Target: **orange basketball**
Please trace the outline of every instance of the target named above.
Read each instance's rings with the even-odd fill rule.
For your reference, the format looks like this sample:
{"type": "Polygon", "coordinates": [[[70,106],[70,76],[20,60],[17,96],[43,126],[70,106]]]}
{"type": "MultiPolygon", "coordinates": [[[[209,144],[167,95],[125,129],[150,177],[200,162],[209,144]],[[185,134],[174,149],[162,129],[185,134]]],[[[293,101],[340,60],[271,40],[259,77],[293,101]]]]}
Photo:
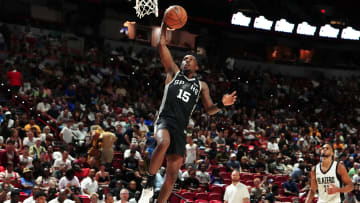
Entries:
{"type": "Polygon", "coordinates": [[[187,20],[187,15],[186,11],[183,7],[176,5],[172,6],[170,6],[166,11],[165,13],[164,20],[167,26],[173,29],[179,29],[183,27],[186,24],[187,20]]]}

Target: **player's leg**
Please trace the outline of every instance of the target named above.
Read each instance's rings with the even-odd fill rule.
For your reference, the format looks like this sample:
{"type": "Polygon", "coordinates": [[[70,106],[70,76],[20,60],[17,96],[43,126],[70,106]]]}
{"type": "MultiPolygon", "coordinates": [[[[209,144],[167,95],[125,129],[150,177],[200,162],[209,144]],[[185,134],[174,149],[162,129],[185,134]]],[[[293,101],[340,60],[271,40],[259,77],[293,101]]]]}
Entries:
{"type": "Polygon", "coordinates": [[[180,169],[183,162],[183,157],[177,154],[171,154],[167,155],[167,160],[166,177],[165,181],[161,188],[158,199],[157,203],[165,203],[169,197],[172,191],[174,185],[178,177],[179,169],[180,169]]]}
{"type": "Polygon", "coordinates": [[[166,129],[159,129],[156,133],[155,138],[157,142],[157,145],[154,151],[153,151],[150,163],[150,167],[149,171],[151,175],[155,175],[161,166],[163,162],[165,155],[166,152],[170,144],[170,135],[168,130],[166,129]]]}

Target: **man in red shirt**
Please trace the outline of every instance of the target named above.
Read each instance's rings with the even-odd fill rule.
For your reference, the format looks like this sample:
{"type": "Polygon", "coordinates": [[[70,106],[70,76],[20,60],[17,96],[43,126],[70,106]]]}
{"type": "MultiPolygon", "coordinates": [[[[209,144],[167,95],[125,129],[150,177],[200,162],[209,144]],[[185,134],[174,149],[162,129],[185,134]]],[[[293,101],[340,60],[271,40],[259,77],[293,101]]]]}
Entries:
{"type": "Polygon", "coordinates": [[[17,70],[15,66],[13,66],[12,70],[8,71],[7,74],[7,79],[9,80],[11,89],[16,93],[17,93],[20,88],[22,84],[22,74],[17,70]]]}

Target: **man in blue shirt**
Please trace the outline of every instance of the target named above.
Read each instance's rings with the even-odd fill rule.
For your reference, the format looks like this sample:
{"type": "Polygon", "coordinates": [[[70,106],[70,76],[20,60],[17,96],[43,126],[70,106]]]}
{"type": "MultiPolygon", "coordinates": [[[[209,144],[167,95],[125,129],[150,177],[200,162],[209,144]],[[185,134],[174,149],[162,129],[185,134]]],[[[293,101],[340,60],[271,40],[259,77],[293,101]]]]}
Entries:
{"type": "Polygon", "coordinates": [[[236,160],[236,154],[231,154],[230,156],[230,160],[227,161],[226,166],[228,170],[228,171],[239,170],[240,172],[240,162],[236,160]]]}
{"type": "Polygon", "coordinates": [[[299,194],[298,186],[297,185],[293,180],[292,176],[289,176],[288,181],[284,183],[283,184],[284,191],[285,195],[290,196],[298,196],[299,194]]]}

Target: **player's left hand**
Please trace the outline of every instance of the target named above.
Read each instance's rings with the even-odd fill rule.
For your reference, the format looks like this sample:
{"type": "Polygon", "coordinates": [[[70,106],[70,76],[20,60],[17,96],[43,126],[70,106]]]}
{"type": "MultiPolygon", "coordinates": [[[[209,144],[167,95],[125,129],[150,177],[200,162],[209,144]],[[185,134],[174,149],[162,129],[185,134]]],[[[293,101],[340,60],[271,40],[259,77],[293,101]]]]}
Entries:
{"type": "Polygon", "coordinates": [[[330,184],[330,187],[328,189],[328,194],[334,194],[339,192],[339,188],[334,185],[335,184],[330,184]]]}
{"type": "Polygon", "coordinates": [[[228,106],[234,104],[234,101],[235,103],[237,97],[236,95],[236,91],[232,92],[234,93],[229,94],[225,94],[222,99],[222,101],[224,105],[224,106],[228,106]]]}

